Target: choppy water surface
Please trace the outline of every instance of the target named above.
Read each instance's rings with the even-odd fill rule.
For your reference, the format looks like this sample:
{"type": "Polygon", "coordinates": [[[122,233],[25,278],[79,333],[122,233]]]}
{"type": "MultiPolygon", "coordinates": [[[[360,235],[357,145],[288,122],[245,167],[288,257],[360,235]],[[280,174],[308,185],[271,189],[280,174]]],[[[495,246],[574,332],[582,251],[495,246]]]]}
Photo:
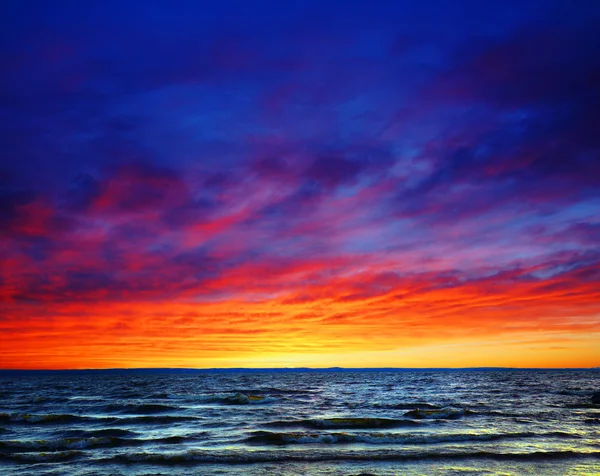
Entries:
{"type": "Polygon", "coordinates": [[[306,474],[600,474],[600,406],[591,404],[590,395],[600,389],[600,371],[450,371],[360,372],[217,373],[139,375],[58,375],[0,378],[0,473],[8,475],[78,474],[254,474],[267,475],[306,474]]]}

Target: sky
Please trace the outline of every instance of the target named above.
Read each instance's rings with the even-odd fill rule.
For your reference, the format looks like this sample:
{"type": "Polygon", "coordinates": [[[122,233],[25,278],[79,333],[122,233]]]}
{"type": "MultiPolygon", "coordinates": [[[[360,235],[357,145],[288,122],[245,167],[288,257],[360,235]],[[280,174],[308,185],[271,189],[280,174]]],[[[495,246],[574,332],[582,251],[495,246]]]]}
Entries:
{"type": "Polygon", "coordinates": [[[462,367],[466,366],[585,367],[600,366],[600,37],[600,3],[580,0],[430,0],[408,1],[362,0],[79,1],[3,0],[0,11],[0,368],[213,367],[462,367]]]}

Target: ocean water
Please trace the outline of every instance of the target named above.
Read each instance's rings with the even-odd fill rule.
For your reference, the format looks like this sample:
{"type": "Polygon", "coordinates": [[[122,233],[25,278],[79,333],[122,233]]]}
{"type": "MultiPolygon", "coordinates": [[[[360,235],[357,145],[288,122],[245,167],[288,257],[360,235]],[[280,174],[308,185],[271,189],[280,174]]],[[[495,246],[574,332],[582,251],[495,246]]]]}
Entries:
{"type": "Polygon", "coordinates": [[[591,393],[600,390],[600,371],[399,371],[149,374],[106,375],[101,373],[12,376],[0,378],[0,475],[201,475],[222,474],[275,475],[419,475],[423,474],[482,475],[530,474],[535,475],[600,474],[600,406],[591,404],[591,393]]]}

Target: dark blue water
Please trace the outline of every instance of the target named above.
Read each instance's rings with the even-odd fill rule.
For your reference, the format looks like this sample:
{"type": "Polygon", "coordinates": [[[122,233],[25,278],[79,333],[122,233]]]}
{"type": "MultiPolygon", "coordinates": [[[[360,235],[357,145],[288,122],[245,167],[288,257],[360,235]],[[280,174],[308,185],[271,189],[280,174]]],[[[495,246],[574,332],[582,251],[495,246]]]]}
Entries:
{"type": "Polygon", "coordinates": [[[591,393],[600,390],[600,371],[462,371],[364,372],[219,373],[136,375],[55,375],[0,378],[0,475],[179,474],[254,474],[258,475],[315,474],[536,474],[600,474],[600,406],[591,404],[591,393]]]}

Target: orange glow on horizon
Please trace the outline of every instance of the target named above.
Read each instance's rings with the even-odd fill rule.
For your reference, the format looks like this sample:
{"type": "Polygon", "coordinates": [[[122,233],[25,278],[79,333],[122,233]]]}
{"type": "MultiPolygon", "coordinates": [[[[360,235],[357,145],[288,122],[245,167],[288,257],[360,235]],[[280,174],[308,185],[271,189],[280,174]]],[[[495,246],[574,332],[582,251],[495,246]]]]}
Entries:
{"type": "Polygon", "coordinates": [[[0,367],[28,369],[139,367],[332,367],[461,367],[484,366],[528,367],[592,367],[600,364],[600,290],[578,284],[579,294],[555,289],[545,284],[545,292],[536,283],[507,284],[495,283],[428,289],[419,281],[396,282],[392,291],[371,296],[357,296],[355,292],[358,279],[364,283],[378,276],[369,275],[333,279],[328,288],[306,286],[291,293],[261,300],[240,299],[198,303],[182,302],[82,303],[13,303],[9,309],[12,318],[1,323],[0,342],[0,367]]]}

